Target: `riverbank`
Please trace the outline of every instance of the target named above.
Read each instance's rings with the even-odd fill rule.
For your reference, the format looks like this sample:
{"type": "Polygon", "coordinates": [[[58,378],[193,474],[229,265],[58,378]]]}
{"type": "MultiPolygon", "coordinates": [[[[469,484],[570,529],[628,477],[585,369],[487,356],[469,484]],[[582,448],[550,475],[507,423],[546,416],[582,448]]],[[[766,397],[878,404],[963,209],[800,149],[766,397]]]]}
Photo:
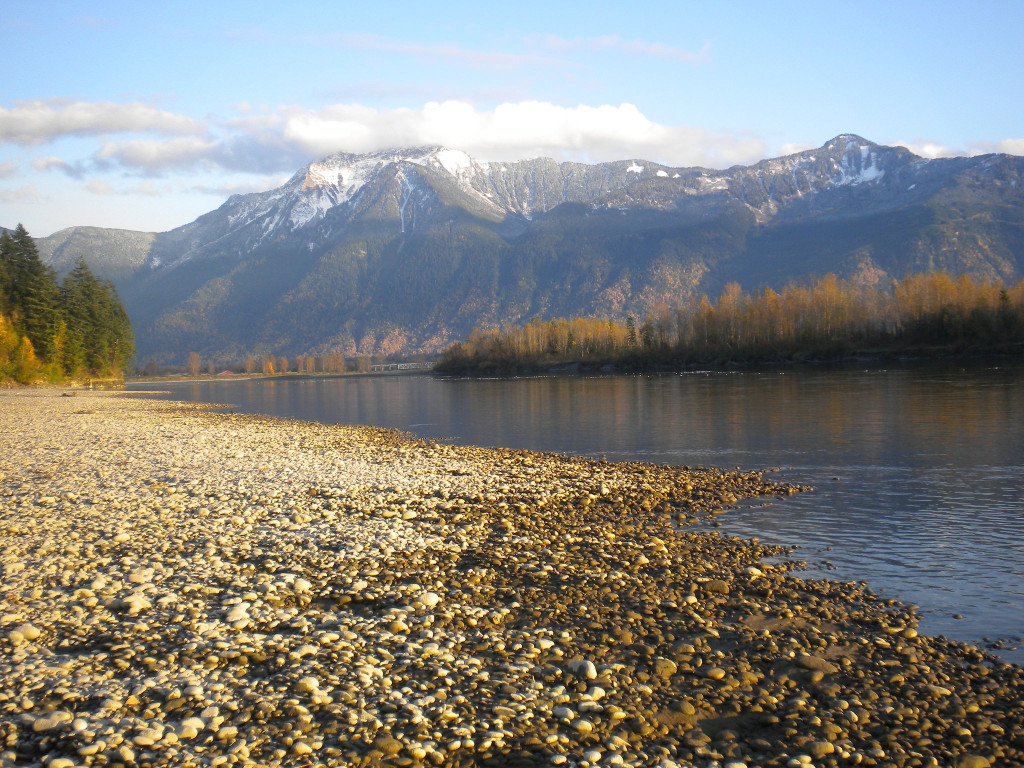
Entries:
{"type": "Polygon", "coordinates": [[[790,765],[1021,765],[1024,761],[1024,672],[966,645],[917,635],[911,610],[876,598],[864,585],[799,580],[782,567],[760,563],[773,548],[677,528],[674,520],[704,515],[739,498],[791,492],[756,474],[602,462],[523,452],[447,447],[383,431],[209,413],[198,408],[111,394],[26,390],[0,393],[0,487],[4,544],[0,628],[0,760],[6,765],[498,765],[790,765]]]}
{"type": "Polygon", "coordinates": [[[917,346],[850,350],[839,353],[811,352],[787,355],[778,354],[704,357],[694,356],[677,356],[667,353],[584,359],[545,359],[502,361],[487,360],[447,361],[438,364],[433,370],[436,375],[454,378],[510,378],[532,376],[571,375],[621,375],[751,371],[755,372],[876,367],[901,367],[956,364],[975,365],[1019,364],[1024,358],[1024,344],[1014,343],[1002,345],[917,346]]]}

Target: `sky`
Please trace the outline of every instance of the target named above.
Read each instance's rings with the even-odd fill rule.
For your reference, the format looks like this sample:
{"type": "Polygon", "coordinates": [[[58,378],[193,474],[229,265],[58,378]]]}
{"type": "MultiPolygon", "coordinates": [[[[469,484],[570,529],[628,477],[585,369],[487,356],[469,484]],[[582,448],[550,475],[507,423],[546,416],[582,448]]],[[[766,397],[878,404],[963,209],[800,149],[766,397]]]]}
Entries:
{"type": "Polygon", "coordinates": [[[566,3],[528,0],[499,4],[450,0],[445,5],[416,2],[232,2],[180,0],[170,3],[4,0],[0,20],[0,226],[22,224],[36,237],[78,224],[160,232],[186,224],[236,194],[274,189],[305,165],[329,154],[409,146],[448,146],[487,162],[544,156],[586,162],[641,159],[677,166],[730,167],[822,145],[840,133],[854,133],[881,144],[906,146],[926,158],[1001,152],[1024,155],[1024,0],[860,2],[608,2],[566,3]]]}

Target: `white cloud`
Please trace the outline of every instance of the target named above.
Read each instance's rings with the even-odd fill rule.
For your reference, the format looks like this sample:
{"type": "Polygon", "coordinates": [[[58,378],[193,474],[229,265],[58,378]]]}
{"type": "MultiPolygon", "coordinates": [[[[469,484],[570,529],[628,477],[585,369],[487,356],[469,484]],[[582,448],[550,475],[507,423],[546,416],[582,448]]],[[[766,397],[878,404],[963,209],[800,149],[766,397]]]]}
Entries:
{"type": "Polygon", "coordinates": [[[43,198],[38,189],[33,185],[29,184],[10,190],[0,189],[0,202],[7,203],[30,203],[42,201],[43,198]]]}
{"type": "Polygon", "coordinates": [[[159,197],[165,195],[168,190],[156,187],[151,181],[147,180],[140,183],[126,187],[114,187],[103,179],[91,178],[86,185],[87,190],[94,195],[106,196],[110,195],[133,196],[141,195],[149,197],[159,197]]]}
{"type": "Polygon", "coordinates": [[[633,104],[563,107],[544,102],[506,103],[485,112],[464,101],[430,102],[420,109],[377,110],[359,105],[336,105],[317,111],[294,108],[283,111],[282,139],[315,157],[341,151],[366,152],[393,146],[445,145],[462,149],[483,160],[509,160],[540,156],[597,161],[641,157],[674,165],[724,166],[763,158],[766,145],[758,138],[714,135],[698,127],[661,125],[650,120],[633,104]]]}
{"type": "MultiPolygon", "coordinates": [[[[98,169],[115,165],[147,176],[201,168],[266,174],[292,173],[305,163],[336,152],[361,153],[396,147],[445,146],[461,149],[481,160],[501,161],[546,156],[561,160],[592,162],[640,158],[672,165],[720,167],[757,161],[765,156],[767,146],[759,137],[719,135],[694,126],[668,126],[651,121],[633,104],[565,107],[538,101],[507,102],[487,111],[461,100],[427,103],[422,108],[381,110],[356,104],[338,104],[319,110],[283,106],[274,113],[237,117],[218,126],[222,135],[215,138],[194,136],[107,141],[96,154],[92,165],[98,169]]],[[[71,172],[57,158],[38,161],[71,172]]]]}
{"type": "Polygon", "coordinates": [[[37,157],[33,159],[32,164],[35,169],[39,171],[46,171],[52,168],[56,168],[62,170],[67,168],[68,164],[61,158],[54,156],[49,156],[45,157],[37,157]]]}
{"type": "Polygon", "coordinates": [[[98,195],[110,195],[115,194],[115,191],[111,185],[107,182],[97,178],[93,178],[88,181],[86,187],[92,193],[98,195]]]}
{"type": "Polygon", "coordinates": [[[148,139],[140,139],[123,142],[108,142],[99,151],[98,158],[105,160],[112,160],[124,166],[143,168],[150,172],[192,167],[204,161],[209,161],[216,153],[220,145],[218,141],[202,139],[197,137],[182,137],[168,140],[148,139]]]}
{"type": "Polygon", "coordinates": [[[127,194],[139,194],[151,197],[158,197],[164,195],[164,190],[156,187],[151,181],[147,180],[126,191],[127,194]]]}
{"type": "Polygon", "coordinates": [[[902,146],[908,149],[915,154],[926,159],[945,158],[966,155],[964,151],[946,147],[934,141],[924,139],[913,142],[896,141],[893,146],[902,146]]]}
{"type": "Polygon", "coordinates": [[[963,156],[974,156],[993,153],[999,153],[1017,155],[1024,155],[1024,138],[1018,139],[1005,139],[994,142],[990,141],[974,142],[966,149],[950,148],[932,140],[920,139],[913,142],[896,141],[896,145],[906,147],[919,156],[930,159],[963,156]]]}
{"type": "Polygon", "coordinates": [[[11,109],[0,107],[0,142],[31,146],[44,144],[64,136],[96,136],[128,132],[154,132],[164,134],[200,134],[207,130],[203,124],[191,118],[157,109],[141,103],[83,102],[65,103],[39,100],[18,103],[11,109]]]}
{"type": "MultiPolygon", "coordinates": [[[[136,137],[103,141],[89,158],[77,159],[40,155],[31,162],[37,171],[57,170],[74,178],[98,177],[117,168],[140,176],[162,176],[199,171],[217,173],[231,172],[274,177],[292,173],[306,163],[335,152],[361,153],[407,146],[446,146],[463,150],[483,161],[508,161],[542,156],[585,162],[643,159],[675,166],[700,166],[716,168],[753,163],[767,156],[768,145],[758,136],[713,133],[698,126],[665,125],[650,119],[635,104],[562,106],[541,101],[509,101],[487,110],[465,100],[432,101],[417,108],[377,109],[354,103],[342,103],[315,110],[294,106],[245,113],[247,105],[236,104],[232,116],[195,135],[136,137]]],[[[27,125],[34,120],[42,136],[58,131],[140,130],[147,125],[162,132],[199,128],[199,122],[137,104],[112,105],[107,103],[60,105],[38,102],[26,112],[26,104],[0,112],[0,129],[9,140],[26,142],[27,125]]],[[[1024,138],[974,144],[968,151],[949,148],[929,139],[899,143],[926,158],[1000,151],[1024,155],[1024,138]]],[[[785,143],[779,152],[788,154],[814,147],[802,143],[785,143]]],[[[10,162],[0,172],[14,173],[10,162]]]]}
{"type": "Polygon", "coordinates": [[[16,170],[16,166],[13,161],[9,161],[0,165],[0,178],[7,178],[13,176],[16,170]]]}
{"type": "Polygon", "coordinates": [[[971,145],[968,154],[974,155],[994,153],[1002,153],[1016,155],[1024,155],[1024,138],[1020,139],[1006,139],[996,142],[978,142],[971,145]]]}
{"type": "Polygon", "coordinates": [[[1024,138],[1019,138],[1015,139],[1007,139],[997,142],[995,147],[995,151],[1010,154],[1024,156],[1024,138]]]}
{"type": "Polygon", "coordinates": [[[320,42],[330,45],[336,44],[342,47],[363,50],[370,50],[424,58],[453,60],[479,68],[504,70],[517,69],[526,66],[546,66],[565,64],[553,59],[526,54],[510,53],[488,50],[474,50],[455,45],[424,45],[397,40],[370,34],[345,34],[320,38],[320,42]]]}
{"type": "Polygon", "coordinates": [[[799,153],[808,150],[818,148],[819,145],[802,142],[786,142],[781,145],[779,149],[780,156],[785,156],[799,153]]]}
{"type": "Polygon", "coordinates": [[[423,59],[448,60],[480,69],[499,70],[512,70],[535,66],[564,66],[566,62],[530,53],[510,53],[492,50],[479,50],[452,44],[427,45],[370,33],[339,33],[308,35],[292,35],[260,28],[237,29],[228,33],[229,37],[271,45],[321,46],[331,48],[371,51],[423,59]]]}
{"type": "Polygon", "coordinates": [[[243,182],[229,183],[218,185],[192,185],[187,191],[214,195],[218,197],[229,197],[236,194],[246,194],[263,192],[280,187],[288,181],[288,176],[277,175],[264,177],[247,183],[243,182]]]}
{"type": "Polygon", "coordinates": [[[658,42],[648,42],[642,39],[624,40],[616,35],[606,35],[592,38],[577,38],[567,39],[554,36],[547,36],[540,42],[543,47],[556,51],[580,50],[605,53],[614,52],[632,55],[642,55],[668,59],[690,64],[706,62],[710,60],[711,41],[705,41],[700,51],[695,52],[658,42]]]}

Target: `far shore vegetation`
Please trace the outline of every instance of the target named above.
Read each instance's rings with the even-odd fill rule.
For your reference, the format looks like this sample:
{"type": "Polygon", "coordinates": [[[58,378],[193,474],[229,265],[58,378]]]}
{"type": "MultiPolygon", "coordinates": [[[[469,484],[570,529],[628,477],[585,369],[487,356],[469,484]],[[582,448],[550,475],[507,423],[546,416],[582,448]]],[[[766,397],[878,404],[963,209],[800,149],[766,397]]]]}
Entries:
{"type": "Polygon", "coordinates": [[[59,283],[53,270],[42,263],[33,239],[21,224],[12,232],[4,231],[0,238],[0,384],[68,383],[74,381],[123,379],[123,370],[134,353],[134,339],[129,318],[112,283],[95,277],[82,260],[59,283]]]}
{"type": "Polygon", "coordinates": [[[779,291],[767,289],[745,294],[737,283],[729,283],[715,303],[704,296],[692,303],[673,307],[665,305],[639,322],[630,316],[624,323],[595,318],[534,320],[521,327],[473,331],[468,339],[449,348],[433,370],[452,375],[515,375],[567,369],[637,371],[735,367],[876,358],[929,357],[999,354],[1024,355],[1024,280],[1009,288],[996,281],[977,281],[966,275],[955,277],[943,272],[915,275],[886,286],[866,286],[829,275],[810,285],[793,284],[779,291]]]}

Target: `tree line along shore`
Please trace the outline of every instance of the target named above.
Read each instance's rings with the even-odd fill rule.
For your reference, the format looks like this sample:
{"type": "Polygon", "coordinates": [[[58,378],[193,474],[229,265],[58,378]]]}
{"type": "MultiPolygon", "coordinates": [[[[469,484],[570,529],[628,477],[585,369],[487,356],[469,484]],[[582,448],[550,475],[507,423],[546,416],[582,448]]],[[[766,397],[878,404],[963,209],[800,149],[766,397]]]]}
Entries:
{"type": "MultiPolygon", "coordinates": [[[[621,322],[607,317],[535,319],[517,327],[473,331],[468,338],[449,347],[432,368],[439,373],[459,375],[497,375],[536,372],[572,366],[632,371],[744,366],[851,359],[1024,353],[1024,280],[1010,287],[996,281],[932,272],[881,285],[840,279],[830,274],[810,285],[791,284],[778,291],[768,288],[745,293],[737,282],[728,284],[714,303],[707,296],[674,306],[664,303],[641,320],[631,316],[621,322]]],[[[32,238],[20,223],[14,231],[0,234],[0,384],[59,383],[90,378],[122,378],[136,351],[131,323],[113,283],[96,277],[82,259],[61,281],[41,260],[32,238]]],[[[212,374],[227,370],[252,374],[369,372],[389,360],[366,356],[347,359],[340,354],[282,356],[252,353],[236,360],[205,360],[191,351],[182,369],[195,377],[204,366],[212,374]]],[[[149,375],[171,372],[150,362],[142,371],[149,375]]],[[[419,353],[407,359],[428,368],[427,356],[419,353]]]]}
{"type": "Polygon", "coordinates": [[[20,223],[14,231],[0,233],[0,383],[30,384],[39,382],[58,383],[89,378],[121,378],[125,367],[134,355],[134,338],[130,320],[112,283],[96,277],[82,259],[59,283],[54,272],[41,261],[35,243],[20,223]]]}
{"type": "Polygon", "coordinates": [[[769,288],[745,294],[737,283],[727,285],[716,303],[703,296],[696,302],[674,307],[663,305],[639,323],[632,316],[623,323],[595,318],[534,320],[521,327],[473,331],[469,338],[447,349],[434,371],[459,375],[530,372],[571,365],[593,368],[612,366],[618,370],[680,369],[696,366],[725,366],[830,361],[863,357],[927,357],[972,354],[1021,354],[1024,350],[1024,280],[1009,288],[997,281],[978,281],[965,274],[955,278],[944,272],[915,275],[883,287],[869,286],[829,275],[810,285],[792,284],[777,292],[769,288]]]}

